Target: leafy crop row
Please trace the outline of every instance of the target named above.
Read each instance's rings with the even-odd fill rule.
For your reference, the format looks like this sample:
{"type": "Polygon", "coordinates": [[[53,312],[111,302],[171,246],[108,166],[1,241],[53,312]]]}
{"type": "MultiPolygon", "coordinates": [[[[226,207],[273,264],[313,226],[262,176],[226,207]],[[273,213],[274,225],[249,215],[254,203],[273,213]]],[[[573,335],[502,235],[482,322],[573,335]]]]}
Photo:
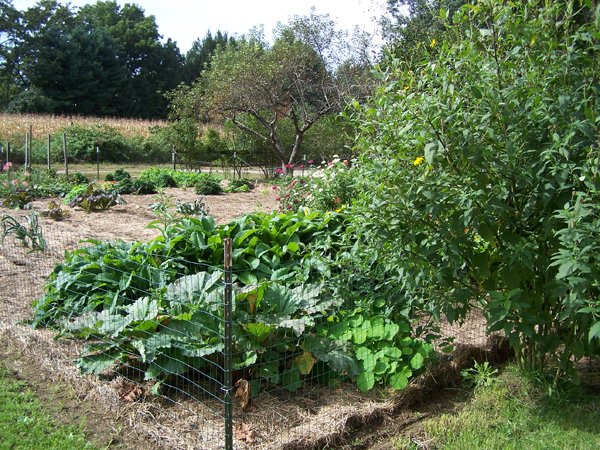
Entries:
{"type": "Polygon", "coordinates": [[[223,353],[223,238],[232,237],[234,246],[233,258],[234,304],[233,326],[234,370],[243,372],[253,385],[253,392],[269,382],[296,391],[304,379],[315,377],[324,382],[335,383],[344,378],[354,378],[361,389],[369,390],[379,381],[397,388],[405,387],[412,373],[420,370],[432,351],[431,346],[411,337],[410,326],[407,320],[394,321],[386,316],[381,304],[365,309],[339,294],[336,284],[341,273],[325,262],[340,250],[340,241],[347,219],[343,214],[300,213],[247,215],[226,225],[217,226],[210,217],[186,218],[164,224],[157,222],[150,225],[160,229],[162,235],[146,243],[97,242],[68,253],[64,263],[56,267],[49,279],[46,293],[35,305],[34,326],[49,326],[60,329],[63,334],[89,340],[78,363],[83,372],[97,373],[116,365],[134,366],[148,380],[156,380],[156,388],[169,377],[197,369],[216,381],[222,375],[223,353]]]}

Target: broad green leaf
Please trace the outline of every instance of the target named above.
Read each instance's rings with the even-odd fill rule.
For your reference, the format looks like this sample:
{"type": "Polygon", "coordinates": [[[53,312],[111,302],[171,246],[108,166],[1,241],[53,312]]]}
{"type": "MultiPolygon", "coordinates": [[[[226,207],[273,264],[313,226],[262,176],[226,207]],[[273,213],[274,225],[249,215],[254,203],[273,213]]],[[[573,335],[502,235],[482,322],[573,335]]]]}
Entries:
{"type": "Polygon", "coordinates": [[[375,377],[373,372],[369,371],[370,372],[364,372],[360,373],[357,379],[357,385],[360,390],[364,392],[368,391],[374,387],[375,381],[375,377]]]}
{"type": "Polygon", "coordinates": [[[424,363],[424,356],[419,353],[415,353],[410,362],[412,369],[413,367],[416,371],[422,368],[424,363]]]}
{"type": "Polygon", "coordinates": [[[396,389],[400,390],[405,388],[408,384],[408,380],[407,376],[403,373],[395,373],[390,377],[389,382],[390,386],[396,389]]]}
{"type": "Polygon", "coordinates": [[[281,378],[281,383],[284,388],[289,391],[293,392],[300,388],[301,384],[300,377],[300,371],[297,367],[293,367],[282,373],[281,378]]]}
{"type": "Polygon", "coordinates": [[[111,351],[94,354],[85,355],[78,359],[77,365],[83,373],[92,374],[98,374],[116,363],[119,357],[119,353],[113,350],[111,351]]]}
{"type": "Polygon", "coordinates": [[[600,322],[596,322],[590,329],[588,336],[588,338],[590,342],[595,338],[600,337],[600,322]]]}

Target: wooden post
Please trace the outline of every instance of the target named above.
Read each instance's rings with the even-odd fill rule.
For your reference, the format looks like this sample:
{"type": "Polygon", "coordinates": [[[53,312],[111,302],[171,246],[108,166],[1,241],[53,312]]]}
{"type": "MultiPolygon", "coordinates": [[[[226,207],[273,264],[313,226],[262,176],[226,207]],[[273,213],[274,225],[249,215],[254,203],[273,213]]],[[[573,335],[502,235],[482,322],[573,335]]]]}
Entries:
{"type": "Polygon", "coordinates": [[[32,135],[33,129],[32,125],[30,125],[29,130],[29,140],[28,153],[29,151],[28,161],[29,165],[28,168],[31,168],[32,162],[32,143],[33,137],[32,135]]]}
{"type": "Polygon", "coordinates": [[[25,133],[24,140],[24,166],[26,170],[28,167],[28,133],[25,133]]]}
{"type": "Polygon", "coordinates": [[[99,148],[100,147],[96,146],[96,156],[97,174],[97,179],[98,183],[100,181],[99,170],[99,148]]]}
{"type": "Polygon", "coordinates": [[[48,134],[47,141],[47,170],[50,171],[51,169],[51,136],[52,135],[48,134]]]}
{"type": "Polygon", "coordinates": [[[67,178],[69,175],[68,170],[68,166],[67,147],[67,142],[66,133],[63,133],[63,155],[64,159],[65,175],[67,178]]]}
{"type": "Polygon", "coordinates": [[[11,147],[10,146],[10,142],[7,142],[6,153],[6,161],[9,162],[10,160],[10,151],[11,147]]]}
{"type": "MultiPolygon", "coordinates": [[[[173,170],[176,170],[176,154],[175,147],[173,144],[172,149],[172,162],[173,170]]],[[[188,166],[189,168],[189,165],[188,166]]]]}

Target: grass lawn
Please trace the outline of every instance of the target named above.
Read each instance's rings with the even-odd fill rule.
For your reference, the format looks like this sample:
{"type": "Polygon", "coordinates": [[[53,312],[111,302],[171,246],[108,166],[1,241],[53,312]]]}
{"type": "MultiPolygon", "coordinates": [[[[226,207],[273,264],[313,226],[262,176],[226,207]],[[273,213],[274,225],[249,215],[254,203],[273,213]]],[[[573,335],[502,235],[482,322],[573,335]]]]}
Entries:
{"type": "MultiPolygon", "coordinates": [[[[498,381],[491,386],[476,389],[472,399],[458,414],[446,414],[426,421],[423,425],[425,439],[433,443],[432,447],[448,449],[600,449],[600,394],[588,391],[584,388],[571,385],[563,385],[557,390],[550,393],[547,385],[523,375],[513,367],[509,367],[499,376],[498,381]]],[[[397,448],[415,448],[415,442],[403,437],[398,443],[397,448]]]]}
{"type": "Polygon", "coordinates": [[[96,448],[86,440],[81,429],[73,426],[58,426],[45,410],[24,382],[15,380],[0,363],[0,449],[51,449],[56,450],[91,449],[96,448]]]}

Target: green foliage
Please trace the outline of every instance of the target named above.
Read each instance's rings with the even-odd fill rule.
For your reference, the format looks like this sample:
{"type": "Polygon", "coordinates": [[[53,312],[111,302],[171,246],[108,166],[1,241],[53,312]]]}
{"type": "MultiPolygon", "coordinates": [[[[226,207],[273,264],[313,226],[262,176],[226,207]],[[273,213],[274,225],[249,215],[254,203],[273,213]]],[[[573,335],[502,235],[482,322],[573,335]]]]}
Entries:
{"type": "Polygon", "coordinates": [[[140,173],[139,180],[143,181],[147,181],[151,183],[155,186],[159,188],[173,187],[178,186],[173,176],[174,171],[170,169],[151,168],[145,170],[140,173]]]}
{"type": "Polygon", "coordinates": [[[205,176],[198,179],[195,184],[195,190],[198,195],[218,195],[223,193],[223,189],[220,183],[220,180],[212,176],[205,176]]]}
{"type": "Polygon", "coordinates": [[[114,190],[119,194],[127,194],[144,195],[153,194],[157,192],[157,187],[151,180],[138,179],[124,178],[116,183],[114,186],[114,190]]]}
{"type": "Polygon", "coordinates": [[[3,245],[6,237],[12,234],[25,248],[29,248],[32,251],[38,251],[43,252],[46,247],[46,243],[41,226],[39,224],[38,217],[35,211],[33,209],[27,219],[26,225],[22,225],[17,219],[9,215],[4,214],[1,219],[2,227],[2,233],[0,241],[0,245],[3,245]]]}
{"type": "MultiPolygon", "coordinates": [[[[116,205],[125,203],[125,201],[118,193],[111,189],[109,190],[102,185],[91,183],[85,187],[85,190],[74,197],[68,204],[71,208],[76,207],[81,207],[86,213],[104,211],[116,205]]],[[[73,190],[69,193],[72,194],[73,190]]]]}
{"type": "Polygon", "coordinates": [[[49,218],[56,221],[60,221],[64,219],[69,216],[69,212],[63,209],[59,203],[55,201],[49,201],[48,205],[46,210],[41,211],[41,215],[49,218]]]}
{"type": "Polygon", "coordinates": [[[76,185],[65,195],[64,199],[64,203],[68,205],[76,198],[80,196],[85,193],[88,188],[89,184],[87,182],[86,184],[82,184],[76,185]]]}
{"type": "Polygon", "coordinates": [[[64,195],[72,189],[73,183],[67,178],[52,171],[33,169],[21,170],[14,172],[0,174],[0,198],[5,198],[4,202],[6,206],[17,207],[21,208],[30,202],[37,198],[43,198],[60,196],[64,195]]]}
{"type": "Polygon", "coordinates": [[[69,181],[75,184],[88,184],[90,181],[84,174],[77,172],[76,173],[69,175],[69,181]]]}
{"type": "Polygon", "coordinates": [[[239,193],[242,192],[250,192],[255,186],[255,181],[249,179],[243,178],[231,180],[230,179],[225,189],[225,192],[239,193]]]}
{"type": "Polygon", "coordinates": [[[278,196],[281,210],[288,211],[296,210],[300,207],[308,207],[323,211],[329,211],[341,209],[349,205],[356,192],[354,187],[357,171],[355,167],[351,167],[348,160],[341,161],[338,156],[334,154],[334,159],[329,163],[321,168],[314,174],[306,178],[296,177],[289,180],[289,184],[284,184],[279,187],[278,196]]]}
{"type": "Polygon", "coordinates": [[[131,179],[131,175],[125,170],[121,168],[117,168],[114,173],[110,173],[105,176],[105,181],[114,181],[119,182],[127,179],[131,179]]]}
{"type": "Polygon", "coordinates": [[[599,22],[588,21],[589,7],[576,2],[519,2],[507,4],[484,0],[462,8],[448,25],[448,40],[430,47],[427,57],[407,71],[400,61],[378,76],[385,82],[369,106],[361,110],[357,124],[361,132],[356,145],[365,152],[360,164],[361,178],[353,226],[363,243],[363,259],[376,261],[383,278],[398,287],[394,294],[413,308],[456,320],[474,305],[483,305],[490,331],[503,330],[522,365],[539,370],[555,359],[560,372],[570,369],[572,359],[597,353],[598,310],[597,259],[593,254],[596,246],[598,134],[600,111],[597,79],[600,44],[599,22]]]}
{"type": "Polygon", "coordinates": [[[12,376],[9,370],[0,365],[0,434],[2,438],[2,446],[6,448],[17,448],[25,450],[44,448],[50,448],[58,450],[70,450],[74,448],[85,450],[91,450],[95,448],[92,444],[86,441],[83,430],[77,427],[60,425],[50,418],[49,412],[39,401],[25,382],[12,376]]]}
{"type": "MultiPolygon", "coordinates": [[[[408,321],[393,321],[380,314],[366,314],[356,311],[349,314],[343,312],[341,320],[332,322],[320,327],[319,334],[335,341],[349,342],[359,362],[357,385],[363,391],[367,391],[373,388],[376,383],[383,383],[395,389],[404,389],[413,375],[420,372],[425,367],[425,361],[430,359],[433,354],[433,345],[412,338],[410,334],[411,328],[408,321]]],[[[305,349],[311,347],[305,343],[305,349]]]]}
{"type": "Polygon", "coordinates": [[[474,366],[471,368],[465,369],[461,371],[461,375],[465,383],[476,388],[487,387],[497,382],[498,369],[493,368],[487,360],[482,363],[474,362],[474,366]]]}
{"type": "Polygon", "coordinates": [[[23,209],[35,199],[28,188],[15,188],[10,190],[6,195],[5,193],[2,203],[4,207],[20,209],[23,209]]]}
{"type": "Polygon", "coordinates": [[[400,389],[406,385],[409,377],[420,370],[432,347],[410,337],[409,321],[394,323],[383,311],[367,310],[335,314],[346,301],[335,288],[324,283],[327,270],[317,262],[339,247],[333,239],[342,238],[346,220],[343,215],[328,213],[256,215],[245,216],[226,225],[217,226],[211,217],[189,217],[152,224],[162,235],[146,243],[100,242],[67,253],[65,262],[56,267],[50,277],[45,296],[36,302],[33,324],[57,327],[66,335],[87,339],[89,343],[78,361],[82,371],[97,373],[118,365],[136,363],[147,379],[163,380],[195,367],[216,377],[222,351],[223,299],[222,269],[224,237],[234,239],[233,278],[235,287],[234,338],[234,365],[237,371],[252,368],[254,387],[271,382],[292,391],[299,388],[303,379],[315,376],[324,382],[335,383],[344,378],[357,378],[362,367],[373,375],[373,383],[366,385],[361,378],[357,382],[365,391],[379,381],[400,389]]]}
{"type": "Polygon", "coordinates": [[[204,216],[208,215],[208,209],[205,203],[204,196],[192,202],[183,202],[177,199],[176,206],[176,212],[183,215],[192,216],[204,216]]]}
{"type": "Polygon", "coordinates": [[[597,424],[600,419],[600,413],[597,407],[599,399],[598,394],[583,386],[575,386],[571,383],[561,389],[560,395],[549,396],[539,383],[532,381],[528,374],[524,374],[509,366],[498,376],[497,381],[491,385],[476,390],[472,399],[457,412],[447,413],[425,421],[423,427],[426,434],[425,438],[436,448],[453,449],[481,448],[492,449],[518,448],[527,449],[566,448],[596,448],[600,443],[600,435],[597,424]]]}

